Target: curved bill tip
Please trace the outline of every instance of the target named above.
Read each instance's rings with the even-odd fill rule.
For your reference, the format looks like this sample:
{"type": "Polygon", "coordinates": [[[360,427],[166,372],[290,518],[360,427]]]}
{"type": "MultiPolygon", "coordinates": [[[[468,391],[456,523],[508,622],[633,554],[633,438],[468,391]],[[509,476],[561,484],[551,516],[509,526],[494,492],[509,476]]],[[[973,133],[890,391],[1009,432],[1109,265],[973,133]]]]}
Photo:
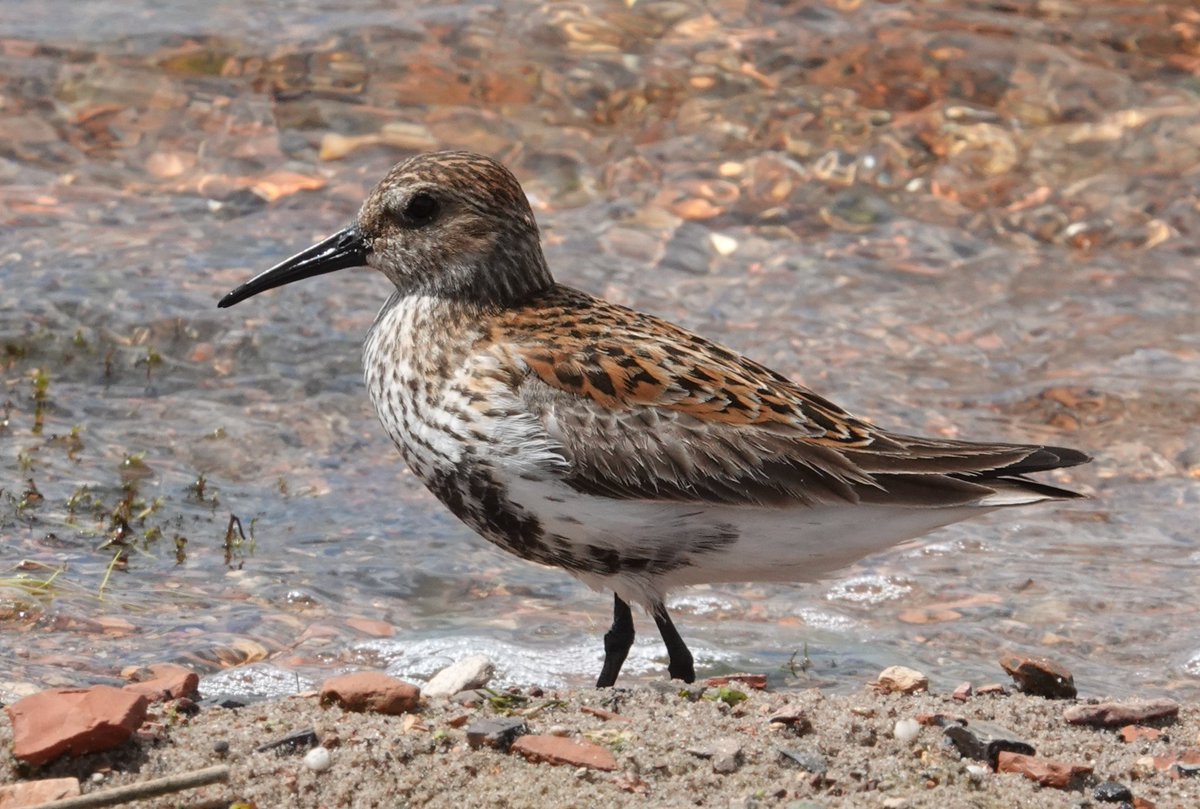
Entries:
{"type": "Polygon", "coordinates": [[[245,282],[229,292],[218,303],[218,308],[228,308],[261,292],[307,278],[347,268],[365,265],[368,249],[356,225],[351,225],[316,244],[296,254],[245,282]]]}

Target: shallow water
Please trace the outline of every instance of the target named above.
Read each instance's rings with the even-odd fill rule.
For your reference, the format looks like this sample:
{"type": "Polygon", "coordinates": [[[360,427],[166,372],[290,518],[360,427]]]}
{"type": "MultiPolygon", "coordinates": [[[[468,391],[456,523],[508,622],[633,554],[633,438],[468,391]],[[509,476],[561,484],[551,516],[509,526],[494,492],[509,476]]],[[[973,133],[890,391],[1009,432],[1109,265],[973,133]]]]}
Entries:
{"type": "MultiPolygon", "coordinates": [[[[1200,19],[1190,3],[790,3],[591,2],[396,8],[384,3],[176,3],[0,5],[0,649],[0,697],[36,685],[104,681],[128,665],[181,659],[210,673],[209,690],[291,690],[343,666],[370,665],[417,677],[470,650],[491,653],[508,682],[589,683],[598,669],[610,598],[490,548],[446,513],[407,472],[375,422],[360,383],[359,343],[388,290],[366,270],[319,278],[219,312],[214,301],[236,283],[348,222],[371,184],[404,155],[435,147],[470,148],[503,158],[526,184],[558,279],[687,324],[807,383],[884,426],[950,436],[1054,442],[1093,452],[1096,462],[1052,479],[1095,495],[1088,502],[991,515],[861,562],[829,582],[701,588],[677,594],[672,611],[704,674],[740,669],[770,672],[777,682],[854,689],[885,664],[906,663],[927,671],[938,688],[1003,678],[994,661],[1003,648],[1052,656],[1072,669],[1083,693],[1200,695],[1200,329],[1196,234],[1200,232],[1200,19]],[[228,542],[230,514],[239,516],[248,538],[228,542]]],[[[666,660],[647,620],[626,675],[662,676],[666,660]]]]}

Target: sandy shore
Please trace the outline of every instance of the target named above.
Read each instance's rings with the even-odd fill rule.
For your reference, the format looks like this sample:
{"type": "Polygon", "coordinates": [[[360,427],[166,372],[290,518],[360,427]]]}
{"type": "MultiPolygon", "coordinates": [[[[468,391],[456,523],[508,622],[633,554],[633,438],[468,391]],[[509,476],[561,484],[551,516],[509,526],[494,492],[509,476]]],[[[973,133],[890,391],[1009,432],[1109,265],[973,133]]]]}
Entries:
{"type": "Polygon", "coordinates": [[[1126,743],[1116,731],[1067,725],[1063,708],[1081,701],[1054,701],[1022,695],[975,696],[962,703],[946,695],[880,694],[866,687],[856,695],[828,695],[818,691],[773,692],[744,689],[744,701],[711,687],[682,694],[679,684],[649,682],[608,692],[588,689],[524,693],[515,698],[484,699],[473,705],[441,700],[405,716],[347,713],[336,707],[321,708],[315,693],[233,709],[206,707],[190,718],[160,704],[137,737],[114,752],[58,761],[35,772],[12,759],[9,719],[0,711],[0,782],[77,775],[89,792],[223,763],[230,767],[229,781],[134,805],[164,807],[228,807],[239,801],[258,807],[607,807],[611,806],[828,807],[993,807],[1105,806],[1093,797],[1096,784],[1113,780],[1130,788],[1142,807],[1200,807],[1200,779],[1154,766],[1200,746],[1200,705],[1184,705],[1177,719],[1162,725],[1163,737],[1126,743]],[[960,755],[938,725],[906,723],[916,738],[897,738],[897,721],[939,714],[1001,724],[1035,748],[1038,756],[1094,768],[1065,789],[1043,787],[1019,774],[995,773],[960,755]],[[517,753],[469,746],[466,731],[479,720],[499,716],[524,716],[530,733],[591,742],[609,751],[616,763],[612,771],[531,762],[517,753]],[[256,752],[262,744],[311,728],[330,753],[328,770],[315,771],[304,764],[307,748],[256,752]],[[771,720],[783,714],[797,718],[792,724],[771,720]]]}

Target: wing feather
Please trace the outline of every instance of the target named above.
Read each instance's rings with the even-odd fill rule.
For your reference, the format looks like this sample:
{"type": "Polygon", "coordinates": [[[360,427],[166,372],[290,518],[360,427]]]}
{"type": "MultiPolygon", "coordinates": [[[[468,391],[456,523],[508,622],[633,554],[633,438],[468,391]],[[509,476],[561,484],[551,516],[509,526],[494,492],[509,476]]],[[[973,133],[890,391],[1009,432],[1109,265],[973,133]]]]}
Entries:
{"type": "Polygon", "coordinates": [[[970,443],[888,433],[854,416],[810,390],[726,348],[665,321],[559,286],[521,308],[495,314],[486,341],[516,366],[514,392],[562,449],[569,465],[567,482],[580,491],[615,498],[778,505],[830,502],[884,502],[923,506],[948,506],[983,502],[999,489],[1010,491],[1026,483],[1039,498],[1072,496],[1070,492],[1024,480],[1018,475],[1086,462],[1087,456],[1073,450],[1033,445],[970,443]]]}

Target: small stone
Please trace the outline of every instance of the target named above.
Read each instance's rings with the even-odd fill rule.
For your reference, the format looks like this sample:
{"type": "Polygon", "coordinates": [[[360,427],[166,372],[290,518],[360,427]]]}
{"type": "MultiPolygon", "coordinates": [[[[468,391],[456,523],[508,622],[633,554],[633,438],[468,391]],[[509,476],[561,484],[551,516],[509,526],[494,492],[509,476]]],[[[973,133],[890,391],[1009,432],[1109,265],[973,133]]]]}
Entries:
{"type": "Polygon", "coordinates": [[[788,705],[775,711],[768,720],[770,724],[780,724],[787,728],[796,735],[804,735],[812,730],[812,725],[804,710],[798,707],[788,705]]]}
{"type": "Polygon", "coordinates": [[[13,727],[13,756],[35,765],[45,764],[64,754],[75,756],[113,749],[129,739],[144,721],[149,703],[144,695],[131,693],[107,685],[99,685],[86,689],[60,689],[45,691],[22,699],[6,707],[13,727]]]}
{"type": "Polygon", "coordinates": [[[213,745],[213,752],[220,756],[224,756],[229,752],[230,748],[229,742],[223,739],[216,741],[213,745]]]}
{"type": "Polygon", "coordinates": [[[700,747],[689,748],[687,752],[702,758],[711,759],[714,772],[720,774],[728,774],[736,772],[741,766],[742,752],[741,743],[734,737],[722,737],[700,747]]]}
{"type": "Polygon", "coordinates": [[[710,241],[714,249],[720,256],[725,257],[730,255],[737,250],[739,244],[736,238],[713,232],[709,234],[710,241]]]}
{"type": "Polygon", "coordinates": [[[1156,771],[1156,762],[1154,756],[1146,755],[1136,759],[1130,770],[1130,774],[1136,778],[1144,778],[1153,775],[1156,771]]]}
{"type": "Polygon", "coordinates": [[[421,689],[421,696],[432,699],[452,696],[460,692],[485,687],[494,675],[494,665],[488,657],[481,655],[475,655],[458,661],[435,674],[421,689]]]}
{"type": "Polygon", "coordinates": [[[319,745],[320,741],[314,729],[309,728],[293,732],[259,746],[255,751],[262,752],[273,750],[281,754],[294,754],[314,748],[319,745]]]}
{"type": "Polygon", "coordinates": [[[1063,717],[1069,724],[1084,725],[1099,727],[1118,727],[1130,724],[1138,724],[1155,720],[1176,719],[1181,706],[1171,699],[1156,699],[1156,700],[1121,703],[1106,702],[1093,705],[1077,705],[1066,708],[1063,713],[1063,717]]]}
{"type": "Polygon", "coordinates": [[[322,772],[328,770],[332,765],[332,759],[329,750],[322,746],[318,746],[313,748],[304,756],[303,763],[305,767],[315,772],[322,772]]]}
{"type": "Polygon", "coordinates": [[[874,687],[883,692],[911,694],[928,690],[928,678],[918,671],[902,666],[893,666],[886,669],[879,674],[874,687]]]}
{"type": "Polygon", "coordinates": [[[893,731],[894,737],[901,742],[907,744],[912,742],[919,736],[921,725],[914,719],[910,718],[906,718],[897,721],[894,726],[893,731]]]}
{"type": "Polygon", "coordinates": [[[996,683],[983,684],[975,690],[975,694],[981,696],[989,695],[1002,696],[1008,694],[1008,690],[1002,684],[996,683]]]}
{"type": "Polygon", "coordinates": [[[1133,800],[1133,793],[1129,787],[1118,782],[1112,781],[1106,781],[1097,785],[1093,791],[1093,796],[1096,801],[1108,803],[1116,803],[1129,802],[1133,800]]]}
{"type": "Polygon", "coordinates": [[[79,796],[81,793],[79,779],[72,777],[56,778],[17,782],[0,787],[0,809],[18,809],[22,807],[35,807],[53,801],[79,796]]]}
{"type": "Polygon", "coordinates": [[[1019,773],[1041,785],[1062,789],[1069,788],[1075,778],[1092,773],[1093,769],[1091,766],[1066,763],[1007,751],[999,752],[997,760],[997,772],[1019,773]]]}
{"type": "Polygon", "coordinates": [[[581,742],[553,736],[535,735],[526,735],[517,739],[512,746],[512,752],[520,754],[531,762],[544,762],[554,765],[563,765],[610,771],[615,770],[617,765],[612,753],[605,748],[589,742],[581,742]]]}
{"type": "Polygon", "coordinates": [[[477,689],[472,689],[456,693],[450,697],[450,701],[467,708],[478,708],[489,696],[482,691],[477,689]]]}
{"type": "Polygon", "coordinates": [[[154,702],[185,698],[189,699],[198,697],[199,675],[186,667],[173,664],[156,664],[135,672],[135,680],[124,686],[126,691],[145,695],[154,702]]]}
{"type": "Polygon", "coordinates": [[[991,771],[988,767],[977,764],[968,764],[965,768],[970,779],[977,783],[982,782],[991,771]]]}
{"type": "Polygon", "coordinates": [[[963,682],[956,687],[952,693],[952,699],[962,702],[968,701],[972,695],[972,687],[970,682],[963,682]]]}
{"type": "Polygon", "coordinates": [[[893,796],[883,800],[880,805],[884,809],[907,809],[909,803],[907,798],[899,796],[893,796]]]}
{"type": "Polygon", "coordinates": [[[469,745],[473,750],[485,746],[506,752],[518,737],[529,732],[526,721],[522,718],[514,717],[507,718],[488,718],[475,721],[466,729],[466,738],[469,745]]]}
{"type": "Polygon", "coordinates": [[[1120,729],[1119,733],[1123,741],[1127,743],[1131,743],[1137,741],[1155,741],[1164,735],[1162,730],[1155,728],[1131,724],[1125,726],[1120,729]]]}
{"type": "Polygon", "coordinates": [[[177,716],[194,716],[200,713],[200,707],[196,702],[189,698],[185,697],[170,700],[167,706],[168,710],[173,710],[177,716]]]}
{"type": "Polygon", "coordinates": [[[1200,763],[1190,763],[1183,761],[1177,761],[1168,768],[1168,775],[1173,778],[1195,778],[1200,776],[1200,763]]]}
{"type": "Polygon", "coordinates": [[[962,756],[973,759],[987,762],[991,767],[996,768],[998,755],[1002,752],[1013,752],[1033,756],[1036,751],[1031,745],[1017,737],[1015,733],[998,724],[982,721],[972,721],[967,724],[952,724],[945,727],[944,732],[962,756]]]}
{"type": "Polygon", "coordinates": [[[1078,695],[1071,672],[1059,664],[1045,657],[1025,657],[1009,654],[1000,658],[999,663],[1017,684],[1019,689],[1025,693],[1052,699],[1073,699],[1078,695]]]}
{"type": "Polygon", "coordinates": [[[777,750],[785,759],[794,763],[808,772],[817,775],[823,775],[828,769],[827,759],[820,753],[814,750],[806,748],[785,748],[781,747],[777,750]]]}
{"type": "Polygon", "coordinates": [[[334,677],[325,681],[320,688],[320,705],[325,706],[336,704],[345,711],[379,713],[387,715],[400,715],[413,711],[418,705],[420,692],[417,687],[380,672],[359,672],[334,677]]]}

